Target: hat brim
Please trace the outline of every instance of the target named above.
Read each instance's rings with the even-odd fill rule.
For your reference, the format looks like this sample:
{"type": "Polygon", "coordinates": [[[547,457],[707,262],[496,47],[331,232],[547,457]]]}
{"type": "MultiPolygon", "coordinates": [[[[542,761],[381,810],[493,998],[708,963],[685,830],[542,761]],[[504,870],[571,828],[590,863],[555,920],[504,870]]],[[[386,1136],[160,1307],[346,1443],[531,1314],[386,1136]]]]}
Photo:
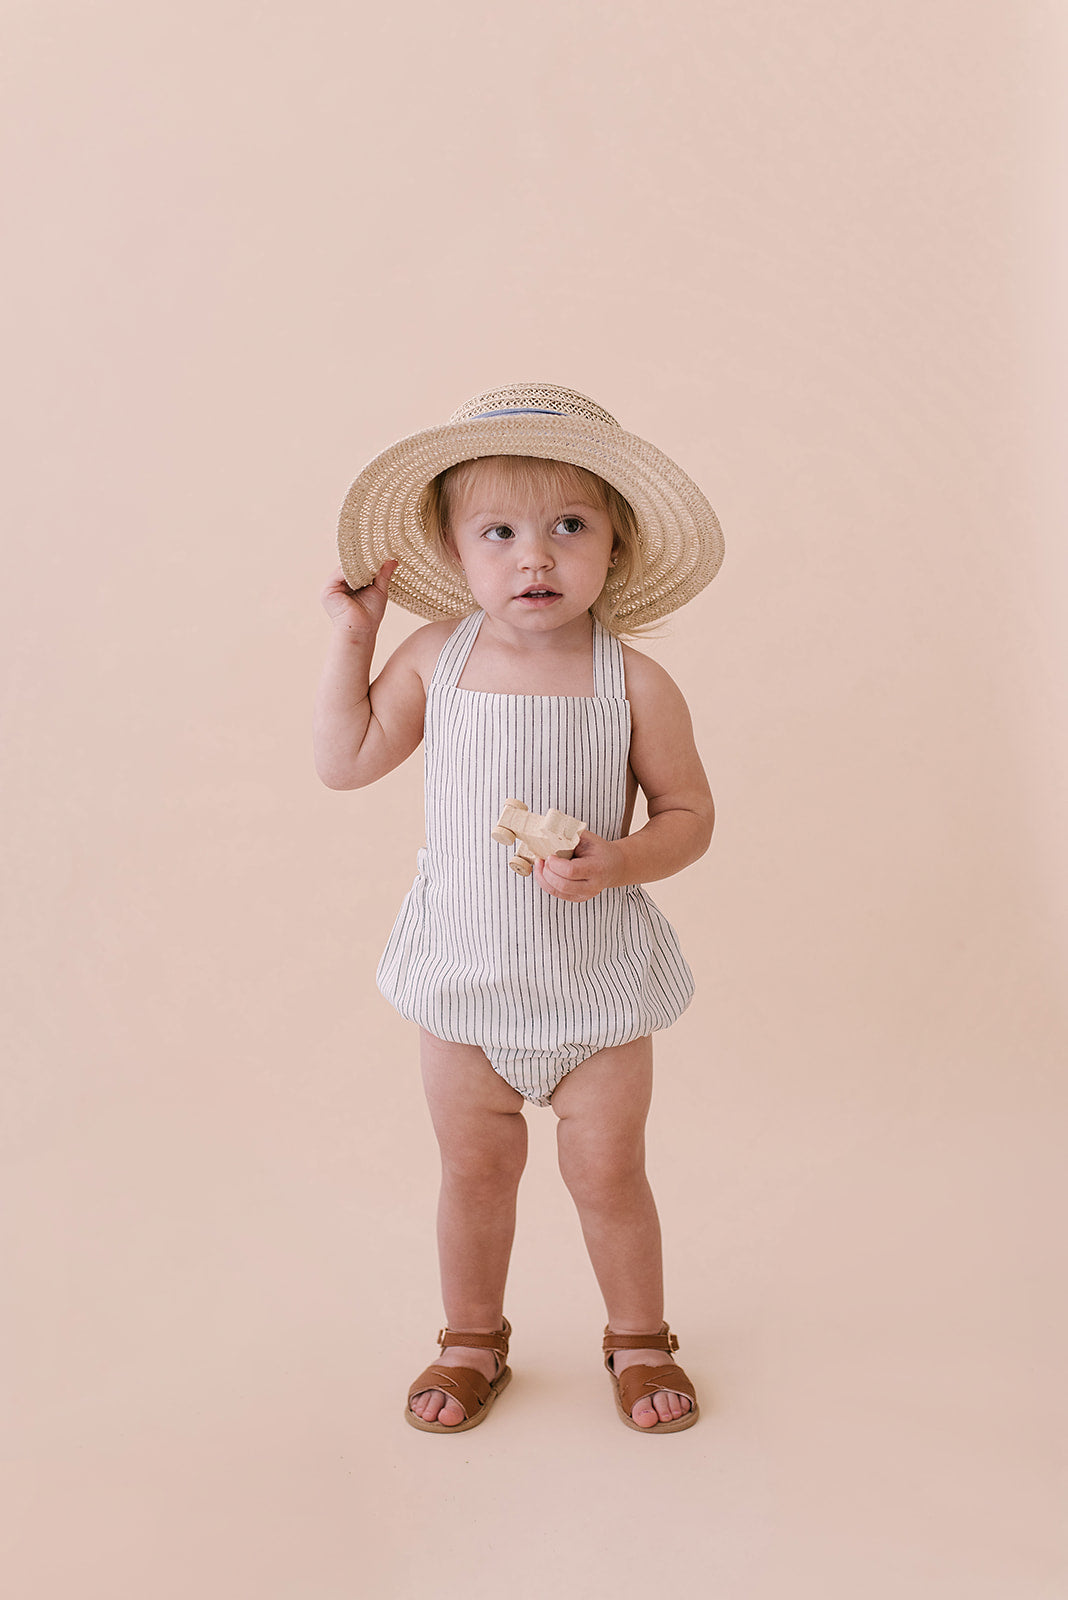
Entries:
{"type": "MultiPolygon", "coordinates": [[[[423,527],[418,508],[424,489],[441,471],[462,461],[500,455],[522,455],[564,461],[591,470],[616,488],[633,506],[642,543],[642,586],[628,586],[617,596],[616,615],[623,626],[643,626],[684,605],[711,581],[723,560],[723,537],[717,517],[697,485],[663,451],[618,427],[575,415],[525,415],[488,417],[446,424],[410,435],[386,449],[363,469],[347,493],[339,518],[338,551],[346,580],[354,589],[367,585],[388,558],[399,561],[390,585],[390,597],[415,614],[433,619],[464,615],[476,605],[460,569],[444,561],[423,527]]],[[[623,584],[610,573],[605,589],[623,584]]]]}

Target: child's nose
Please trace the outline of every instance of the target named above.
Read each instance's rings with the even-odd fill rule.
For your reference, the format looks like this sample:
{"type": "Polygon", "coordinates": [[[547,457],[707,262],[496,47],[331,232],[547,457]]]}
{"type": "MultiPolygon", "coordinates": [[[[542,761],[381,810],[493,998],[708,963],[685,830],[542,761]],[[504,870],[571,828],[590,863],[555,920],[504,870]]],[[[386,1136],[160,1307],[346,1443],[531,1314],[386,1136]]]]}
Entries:
{"type": "Polygon", "coordinates": [[[551,567],[554,563],[551,543],[541,536],[535,535],[523,543],[520,549],[520,562],[522,567],[537,570],[551,567]]]}

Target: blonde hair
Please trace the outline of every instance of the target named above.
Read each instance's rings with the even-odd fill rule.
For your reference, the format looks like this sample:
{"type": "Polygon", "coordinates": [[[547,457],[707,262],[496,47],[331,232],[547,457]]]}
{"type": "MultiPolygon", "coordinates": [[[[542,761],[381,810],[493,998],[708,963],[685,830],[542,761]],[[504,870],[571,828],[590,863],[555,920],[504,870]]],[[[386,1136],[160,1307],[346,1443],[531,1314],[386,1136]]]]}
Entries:
{"type": "Polygon", "coordinates": [[[505,455],[464,460],[438,474],[424,490],[419,503],[419,514],[428,537],[434,541],[442,558],[456,565],[456,556],[448,541],[451,513],[479,473],[489,474],[494,490],[525,503],[546,492],[560,499],[561,505],[579,496],[608,515],[614,534],[612,553],[615,561],[605,585],[591,609],[593,616],[615,635],[636,635],[644,629],[620,620],[616,614],[625,595],[641,585],[644,566],[637,520],[630,502],[603,478],[583,467],[552,459],[505,455]]]}

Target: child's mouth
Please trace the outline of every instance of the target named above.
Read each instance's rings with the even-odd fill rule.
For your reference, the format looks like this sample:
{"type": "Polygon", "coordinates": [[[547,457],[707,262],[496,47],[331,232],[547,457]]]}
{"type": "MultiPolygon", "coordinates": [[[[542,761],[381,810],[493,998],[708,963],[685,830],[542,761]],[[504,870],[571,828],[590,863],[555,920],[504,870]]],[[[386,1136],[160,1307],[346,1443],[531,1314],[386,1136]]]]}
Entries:
{"type": "Polygon", "coordinates": [[[518,600],[541,601],[553,600],[560,597],[559,592],[543,587],[532,587],[517,596],[518,600]]]}

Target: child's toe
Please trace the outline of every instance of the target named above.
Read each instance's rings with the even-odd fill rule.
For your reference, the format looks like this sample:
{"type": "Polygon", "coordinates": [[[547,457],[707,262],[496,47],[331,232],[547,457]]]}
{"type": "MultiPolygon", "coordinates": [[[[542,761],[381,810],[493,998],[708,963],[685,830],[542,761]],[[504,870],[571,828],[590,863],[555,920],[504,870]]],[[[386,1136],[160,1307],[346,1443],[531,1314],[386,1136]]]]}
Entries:
{"type": "Polygon", "coordinates": [[[411,1411],[425,1421],[433,1421],[437,1420],[445,1398],[441,1391],[433,1390],[421,1391],[410,1403],[411,1411]]]}
{"type": "Polygon", "coordinates": [[[642,1427],[652,1427],[662,1422],[671,1422],[680,1420],[691,1408],[689,1399],[672,1391],[660,1390],[652,1398],[644,1398],[637,1403],[631,1412],[632,1420],[642,1427]]]}
{"type": "Polygon", "coordinates": [[[422,1420],[428,1422],[437,1422],[448,1427],[456,1425],[464,1420],[465,1413],[457,1401],[438,1390],[428,1390],[416,1395],[410,1403],[410,1409],[422,1420]]]}

